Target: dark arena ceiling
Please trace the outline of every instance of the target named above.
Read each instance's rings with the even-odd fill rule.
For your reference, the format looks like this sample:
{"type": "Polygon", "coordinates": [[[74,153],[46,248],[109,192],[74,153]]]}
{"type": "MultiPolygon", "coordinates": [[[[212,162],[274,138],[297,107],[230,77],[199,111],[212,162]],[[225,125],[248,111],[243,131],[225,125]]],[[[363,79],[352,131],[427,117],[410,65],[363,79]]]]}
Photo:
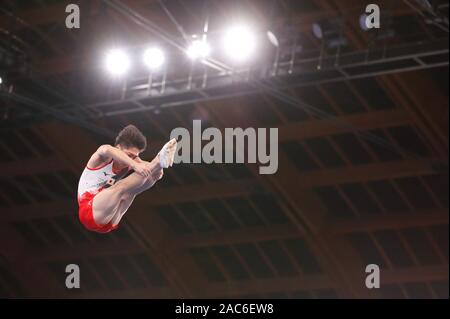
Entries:
{"type": "Polygon", "coordinates": [[[368,1],[352,0],[97,0],[71,1],[49,0],[0,0],[0,298],[445,298],[449,295],[448,60],[448,1],[380,0],[381,29],[362,30],[360,20],[368,1]],[[176,164],[151,190],[139,195],[116,231],[104,235],[88,231],[79,222],[76,196],[79,177],[89,158],[102,143],[113,143],[115,134],[127,124],[135,124],[148,138],[149,146],[142,158],[151,159],[168,139],[173,128],[184,127],[191,131],[194,119],[201,119],[203,128],[278,128],[279,170],[273,175],[259,175],[257,164],[176,164]],[[123,80],[111,79],[102,67],[104,51],[112,47],[126,48],[135,59],[149,43],[163,48],[167,59],[162,71],[150,75],[146,69],[134,66],[123,80]],[[258,35],[258,53],[247,64],[234,66],[220,50],[220,37],[229,24],[240,18],[252,25],[258,35]],[[206,24],[212,47],[211,56],[202,62],[191,62],[182,52],[187,40],[202,33],[206,24]],[[67,289],[65,267],[70,263],[79,265],[82,273],[81,289],[67,289]],[[365,267],[373,263],[381,268],[382,282],[380,289],[367,289],[365,267]],[[67,29],[65,8],[70,3],[78,4],[81,13],[80,28],[67,29]],[[268,40],[267,31],[276,36],[277,47],[268,40]],[[321,39],[312,30],[322,30],[321,39]]]}

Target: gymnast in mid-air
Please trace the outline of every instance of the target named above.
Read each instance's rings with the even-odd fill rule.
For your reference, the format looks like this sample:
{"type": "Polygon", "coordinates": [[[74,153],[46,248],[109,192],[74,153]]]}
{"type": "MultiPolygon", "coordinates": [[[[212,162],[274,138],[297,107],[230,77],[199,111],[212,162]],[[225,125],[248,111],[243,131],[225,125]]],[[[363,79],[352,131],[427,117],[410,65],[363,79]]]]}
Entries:
{"type": "Polygon", "coordinates": [[[137,195],[149,189],[159,180],[163,177],[163,169],[172,167],[177,146],[176,138],[166,143],[153,160],[149,162],[140,159],[139,155],[146,149],[147,143],[146,137],[134,125],[128,125],[120,131],[113,145],[101,145],[90,158],[80,177],[78,189],[79,220],[89,230],[101,233],[107,233],[117,228],[120,221],[131,205],[137,195]]]}

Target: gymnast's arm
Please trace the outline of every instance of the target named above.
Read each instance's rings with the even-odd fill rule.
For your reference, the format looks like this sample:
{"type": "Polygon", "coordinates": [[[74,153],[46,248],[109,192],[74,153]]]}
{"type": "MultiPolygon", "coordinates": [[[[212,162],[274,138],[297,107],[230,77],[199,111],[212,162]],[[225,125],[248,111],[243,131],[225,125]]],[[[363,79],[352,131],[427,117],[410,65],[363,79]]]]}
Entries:
{"type": "Polygon", "coordinates": [[[139,156],[134,159],[137,163],[146,163],[150,165],[151,167],[152,174],[158,176],[163,175],[159,172],[163,170],[162,169],[160,165],[159,156],[158,154],[151,162],[146,161],[142,160],[139,156]]]}
{"type": "Polygon", "coordinates": [[[110,145],[105,144],[100,146],[97,150],[91,157],[88,163],[88,166],[97,167],[102,164],[108,162],[112,159],[121,163],[129,167],[137,173],[145,177],[151,176],[152,167],[146,162],[139,163],[130,158],[126,153],[117,148],[110,145]]]}
{"type": "Polygon", "coordinates": [[[142,160],[139,156],[134,159],[137,163],[143,163],[147,161],[142,160]]]}

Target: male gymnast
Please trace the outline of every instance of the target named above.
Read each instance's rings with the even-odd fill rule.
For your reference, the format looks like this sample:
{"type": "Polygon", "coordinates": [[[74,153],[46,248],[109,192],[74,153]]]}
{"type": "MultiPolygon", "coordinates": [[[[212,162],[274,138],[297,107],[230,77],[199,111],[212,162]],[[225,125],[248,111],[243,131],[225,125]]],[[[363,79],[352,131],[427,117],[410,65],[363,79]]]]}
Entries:
{"type": "Polygon", "coordinates": [[[163,175],[163,169],[172,166],[177,145],[177,140],[173,139],[166,143],[156,157],[150,162],[140,159],[139,155],[146,149],[147,143],[146,137],[133,125],[128,125],[119,132],[114,145],[101,145],[90,158],[79,180],[78,191],[79,217],[80,221],[88,230],[103,233],[107,233],[117,228],[120,221],[137,195],[152,187],[163,175]]]}

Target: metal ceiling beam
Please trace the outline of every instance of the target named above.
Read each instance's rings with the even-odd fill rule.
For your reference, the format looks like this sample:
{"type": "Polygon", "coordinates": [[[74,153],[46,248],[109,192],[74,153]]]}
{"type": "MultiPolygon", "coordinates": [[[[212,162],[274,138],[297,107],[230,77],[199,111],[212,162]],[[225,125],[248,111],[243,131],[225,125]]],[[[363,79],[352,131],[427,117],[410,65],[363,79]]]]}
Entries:
{"type": "Polygon", "coordinates": [[[10,178],[16,176],[28,175],[32,175],[49,172],[52,172],[60,170],[68,169],[68,165],[59,158],[55,156],[49,156],[51,157],[39,158],[35,158],[24,160],[17,160],[12,162],[8,162],[2,163],[2,169],[0,172],[0,179],[6,177],[10,178]]]}
{"type": "Polygon", "coordinates": [[[367,216],[357,219],[341,221],[333,221],[332,233],[338,235],[343,235],[355,232],[370,232],[379,230],[394,229],[401,229],[421,227],[426,227],[434,225],[445,225],[449,223],[449,219],[448,210],[443,209],[431,210],[408,212],[404,214],[400,213],[395,214],[391,212],[387,215],[367,216]]]}
{"type": "Polygon", "coordinates": [[[404,177],[430,175],[438,173],[438,170],[433,168],[435,163],[442,163],[438,160],[424,158],[423,160],[408,160],[410,159],[392,161],[371,163],[339,168],[335,168],[321,169],[316,171],[304,172],[298,172],[299,179],[297,182],[297,187],[303,189],[312,189],[317,187],[341,184],[350,183],[399,178],[404,177]]]}
{"type": "Polygon", "coordinates": [[[448,265],[425,266],[421,266],[403,269],[396,269],[386,270],[382,272],[382,282],[388,284],[395,284],[412,283],[421,282],[440,281],[444,281],[448,280],[449,270],[449,266],[448,265]]]}
{"type": "Polygon", "coordinates": [[[360,131],[370,130],[378,128],[386,128],[411,124],[411,120],[404,110],[399,109],[376,111],[364,113],[339,116],[339,119],[348,124],[347,127],[332,125],[332,120],[325,119],[317,119],[307,120],[295,123],[290,123],[279,126],[279,141],[301,140],[318,137],[322,137],[344,133],[349,133],[353,131],[353,128],[357,128],[360,131]]]}
{"type": "Polygon", "coordinates": [[[416,45],[388,50],[384,54],[380,51],[368,59],[366,50],[355,53],[340,56],[337,61],[335,57],[323,59],[321,71],[316,69],[320,58],[298,61],[290,74],[290,62],[281,63],[278,68],[278,75],[274,77],[267,75],[268,66],[252,71],[252,79],[247,79],[245,70],[231,74],[223,73],[209,77],[204,88],[202,87],[203,77],[194,78],[190,89],[188,84],[189,78],[180,79],[164,83],[165,89],[161,94],[161,83],[153,83],[150,96],[148,92],[147,78],[142,78],[143,84],[128,88],[128,98],[89,104],[89,108],[96,109],[100,112],[99,117],[145,111],[157,107],[167,107],[176,106],[264,92],[263,88],[259,87],[257,82],[273,86],[277,91],[297,87],[355,79],[379,75],[425,69],[440,66],[448,65],[448,40],[426,45],[416,45]],[[418,60],[431,58],[439,56],[440,60],[430,59],[429,63],[419,63],[418,60]]]}
{"type": "MultiPolygon", "coordinates": [[[[370,232],[380,230],[406,228],[426,227],[436,225],[443,225],[448,224],[449,218],[448,211],[442,210],[434,210],[432,211],[417,211],[404,214],[399,213],[395,214],[391,212],[389,215],[365,216],[358,218],[340,220],[330,217],[329,219],[328,226],[324,226],[324,231],[331,233],[332,236],[339,236],[357,232],[370,232]]],[[[199,233],[182,235],[176,236],[180,246],[185,248],[194,247],[208,247],[218,245],[232,245],[244,243],[255,243],[260,241],[273,240],[283,240],[293,238],[297,238],[305,236],[296,227],[291,224],[279,225],[248,227],[242,229],[203,233],[199,233]]]]}
{"type": "Polygon", "coordinates": [[[115,133],[100,127],[99,127],[92,123],[77,116],[73,116],[68,114],[64,111],[48,105],[47,103],[38,101],[34,98],[23,96],[15,93],[11,93],[6,91],[0,90],[0,98],[9,101],[13,101],[19,103],[16,105],[25,105],[30,108],[35,110],[39,113],[42,112],[51,116],[66,123],[74,124],[94,133],[111,138],[115,138],[115,133]]]}
{"type": "Polygon", "coordinates": [[[302,234],[297,227],[291,224],[286,224],[282,225],[273,225],[267,226],[247,227],[234,230],[218,231],[214,231],[206,233],[198,233],[183,235],[178,235],[177,238],[178,245],[185,248],[194,247],[208,247],[216,245],[233,245],[241,243],[254,243],[267,240],[281,240],[302,237],[302,234]]]}

